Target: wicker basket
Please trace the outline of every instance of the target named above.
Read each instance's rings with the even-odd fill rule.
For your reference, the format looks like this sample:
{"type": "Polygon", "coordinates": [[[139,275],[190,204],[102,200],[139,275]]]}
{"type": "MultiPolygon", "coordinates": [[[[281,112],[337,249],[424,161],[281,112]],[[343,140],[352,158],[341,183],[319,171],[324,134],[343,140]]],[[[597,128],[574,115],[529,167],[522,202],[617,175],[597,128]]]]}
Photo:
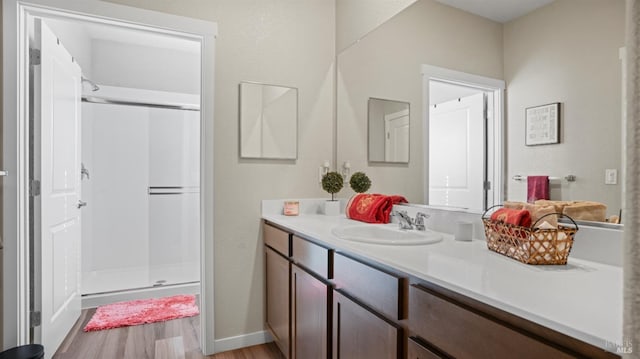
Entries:
{"type": "Polygon", "coordinates": [[[493,221],[487,215],[491,210],[500,206],[494,206],[485,211],[482,217],[484,225],[488,249],[522,262],[526,264],[541,265],[562,265],[566,264],[573,242],[573,238],[579,227],[572,218],[558,213],[548,214],[537,220],[530,228],[508,224],[503,222],[493,221]],[[559,224],[557,229],[543,229],[535,227],[541,220],[550,215],[563,216],[571,221],[574,227],[570,227],[564,224],[559,224]]]}

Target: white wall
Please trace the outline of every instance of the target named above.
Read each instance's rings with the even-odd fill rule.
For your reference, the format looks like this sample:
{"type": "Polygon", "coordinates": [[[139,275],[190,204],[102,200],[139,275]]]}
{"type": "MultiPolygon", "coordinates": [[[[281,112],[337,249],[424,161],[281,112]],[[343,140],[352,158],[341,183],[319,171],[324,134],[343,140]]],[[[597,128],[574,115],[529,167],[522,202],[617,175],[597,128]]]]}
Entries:
{"type": "Polygon", "coordinates": [[[609,204],[609,214],[617,214],[621,204],[621,177],[617,185],[604,185],[604,174],[607,167],[621,171],[621,66],[617,50],[624,45],[625,4],[623,0],[558,0],[551,4],[506,24],[504,28],[504,64],[507,87],[507,176],[508,200],[526,200],[526,182],[516,182],[510,179],[514,174],[534,174],[561,177],[570,174],[578,176],[575,183],[552,186],[551,199],[593,200],[609,204]],[[524,145],[525,133],[525,108],[554,102],[562,102],[561,144],[528,147],[524,145]]]}
{"type": "Polygon", "coordinates": [[[132,34],[132,38],[119,41],[122,32],[117,32],[113,40],[93,36],[106,36],[100,32],[109,31],[95,25],[91,26],[82,23],[50,19],[46,19],[47,23],[63,44],[79,63],[85,76],[99,85],[105,85],[192,94],[200,94],[199,76],[200,62],[199,52],[187,51],[185,46],[179,49],[168,48],[166,43],[158,42],[155,37],[150,37],[149,46],[140,44],[141,35],[137,33],[132,34]]]}
{"type": "MultiPolygon", "coordinates": [[[[421,64],[427,64],[494,78],[502,79],[502,25],[478,16],[473,15],[431,0],[419,0],[343,52],[338,55],[338,127],[337,144],[338,166],[349,159],[353,171],[365,171],[372,180],[371,192],[403,194],[410,202],[424,203],[422,88],[421,64]],[[367,161],[367,101],[369,97],[385,98],[410,102],[410,161],[408,165],[370,165],[367,161]]],[[[352,193],[350,189],[343,189],[339,196],[347,196],[352,193]]]]}
{"type": "Polygon", "coordinates": [[[200,57],[198,53],[124,43],[101,39],[93,39],[92,44],[92,80],[100,85],[104,85],[193,94],[200,94],[200,57]]]}
{"type": "Polygon", "coordinates": [[[391,18],[417,0],[335,0],[336,12],[336,49],[340,52],[391,18]]]}
{"type": "Polygon", "coordinates": [[[258,1],[237,1],[223,0],[201,1],[111,0],[119,3],[217,22],[220,31],[216,41],[215,126],[215,219],[215,300],[216,338],[224,338],[264,330],[264,257],[260,231],[260,200],[267,198],[327,197],[318,184],[317,169],[325,159],[332,158],[332,116],[335,9],[332,1],[320,0],[258,1]],[[297,87],[299,91],[300,120],[299,137],[299,156],[297,161],[274,161],[238,160],[238,85],[240,81],[252,81],[297,87]]]}

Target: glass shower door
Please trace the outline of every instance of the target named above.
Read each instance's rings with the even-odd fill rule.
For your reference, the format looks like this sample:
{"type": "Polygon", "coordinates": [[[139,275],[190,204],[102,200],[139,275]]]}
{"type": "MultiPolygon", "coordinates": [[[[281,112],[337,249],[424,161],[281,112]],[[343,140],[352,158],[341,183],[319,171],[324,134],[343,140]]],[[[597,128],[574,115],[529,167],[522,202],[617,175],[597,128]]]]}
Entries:
{"type": "Polygon", "coordinates": [[[83,181],[83,190],[89,199],[83,228],[82,251],[83,266],[82,295],[123,291],[169,285],[200,282],[200,127],[199,111],[183,110],[115,104],[83,103],[83,148],[88,148],[82,162],[92,175],[83,181]]]}
{"type": "Polygon", "coordinates": [[[199,183],[200,179],[199,162],[200,147],[199,124],[199,112],[193,111],[162,109],[150,109],[149,140],[150,155],[149,196],[149,259],[150,283],[154,286],[194,282],[199,281],[200,269],[199,255],[200,237],[200,200],[199,183]]]}

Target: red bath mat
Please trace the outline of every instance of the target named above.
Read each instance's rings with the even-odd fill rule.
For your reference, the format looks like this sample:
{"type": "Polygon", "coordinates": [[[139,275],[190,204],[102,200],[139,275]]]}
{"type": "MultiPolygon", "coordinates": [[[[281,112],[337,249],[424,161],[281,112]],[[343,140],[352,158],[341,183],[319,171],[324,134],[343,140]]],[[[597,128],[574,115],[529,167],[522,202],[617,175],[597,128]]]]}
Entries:
{"type": "Polygon", "coordinates": [[[195,303],[195,295],[177,295],[169,297],[121,302],[98,307],[95,313],[89,322],[84,328],[85,332],[151,323],[169,320],[194,316],[199,314],[199,310],[195,303]]]}

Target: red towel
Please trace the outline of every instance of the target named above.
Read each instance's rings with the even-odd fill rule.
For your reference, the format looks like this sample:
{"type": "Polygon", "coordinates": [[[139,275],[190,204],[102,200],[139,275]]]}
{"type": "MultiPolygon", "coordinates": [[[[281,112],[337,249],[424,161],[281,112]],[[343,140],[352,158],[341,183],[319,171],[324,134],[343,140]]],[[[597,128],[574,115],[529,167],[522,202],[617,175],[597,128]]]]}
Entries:
{"type": "Polygon", "coordinates": [[[388,223],[391,210],[394,204],[403,203],[407,203],[407,201],[404,197],[395,195],[394,196],[390,196],[379,194],[355,194],[349,201],[346,208],[346,216],[351,219],[371,223],[388,223]]]}
{"type": "Polygon", "coordinates": [[[518,226],[526,227],[530,227],[532,222],[529,210],[519,210],[507,208],[500,208],[491,215],[491,221],[498,221],[518,226]]]}
{"type": "Polygon", "coordinates": [[[527,176],[527,200],[529,203],[533,203],[537,200],[549,200],[549,180],[548,176],[527,176]]]}

